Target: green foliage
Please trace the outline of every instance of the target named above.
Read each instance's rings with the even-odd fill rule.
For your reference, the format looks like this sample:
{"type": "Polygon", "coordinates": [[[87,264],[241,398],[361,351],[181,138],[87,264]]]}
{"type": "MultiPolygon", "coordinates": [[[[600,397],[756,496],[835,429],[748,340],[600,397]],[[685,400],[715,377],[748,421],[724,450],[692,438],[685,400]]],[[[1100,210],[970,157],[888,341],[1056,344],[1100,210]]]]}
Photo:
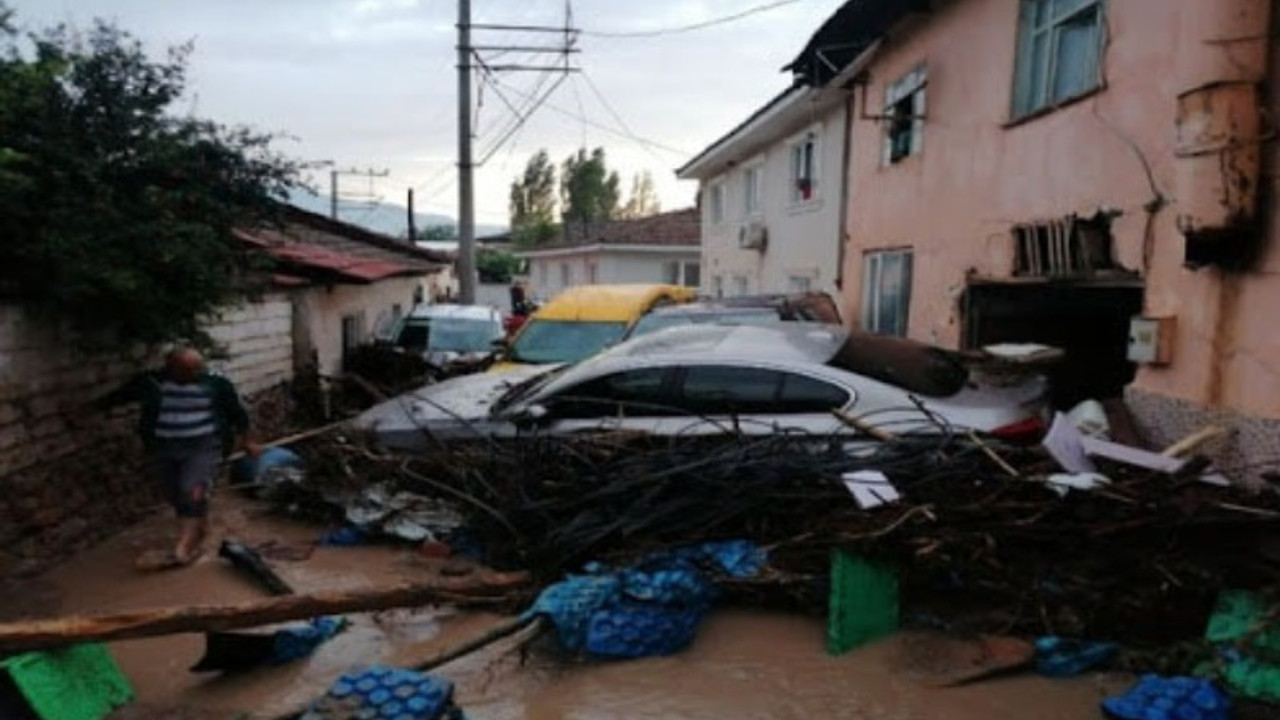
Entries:
{"type": "Polygon", "coordinates": [[[418,231],[417,236],[417,240],[422,241],[430,241],[439,242],[456,240],[457,236],[455,227],[451,225],[433,225],[425,227],[418,231]]]}
{"type": "Polygon", "coordinates": [[[646,217],[659,213],[661,209],[651,174],[647,170],[637,175],[633,176],[630,197],[619,213],[621,218],[628,219],[634,219],[646,217]]]}
{"type": "Polygon", "coordinates": [[[510,222],[514,242],[521,246],[531,246],[550,241],[558,234],[555,222],[556,202],[556,170],[544,148],[531,157],[521,175],[512,183],[510,197],[510,222]]]}
{"type": "Polygon", "coordinates": [[[617,215],[620,198],[618,173],[607,170],[604,148],[597,147],[589,155],[585,148],[579,150],[564,161],[561,174],[561,198],[563,211],[562,216],[565,223],[578,223],[584,225],[592,222],[612,219],[617,215]]]}
{"type": "Polygon", "coordinates": [[[169,112],[184,92],[188,46],[173,48],[162,61],[148,58],[135,38],[103,21],[80,33],[62,26],[24,37],[6,25],[4,8],[0,8],[0,239],[0,293],[69,320],[79,329],[110,330],[118,341],[152,342],[179,337],[199,338],[199,321],[243,292],[248,260],[231,241],[230,229],[268,220],[295,180],[298,166],[270,151],[270,136],[169,112]]]}
{"type": "Polygon", "coordinates": [[[515,275],[519,273],[523,265],[523,261],[510,253],[498,250],[483,248],[476,253],[476,266],[481,281],[487,283],[510,283],[515,275]]]}

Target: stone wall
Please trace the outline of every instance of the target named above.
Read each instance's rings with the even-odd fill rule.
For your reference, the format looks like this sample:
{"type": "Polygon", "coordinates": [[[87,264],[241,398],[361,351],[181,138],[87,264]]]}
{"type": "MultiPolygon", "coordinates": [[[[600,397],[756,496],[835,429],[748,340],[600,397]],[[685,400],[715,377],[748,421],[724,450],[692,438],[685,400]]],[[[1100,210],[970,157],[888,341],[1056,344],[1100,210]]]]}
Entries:
{"type": "MultiPolygon", "coordinates": [[[[159,360],[155,349],[91,350],[72,334],[12,305],[0,305],[0,574],[16,570],[38,570],[52,560],[86,546],[124,526],[155,507],[160,495],[142,468],[139,443],[134,435],[137,409],[127,408],[103,415],[86,412],[85,403],[113,389],[136,372],[159,360]]],[[[255,303],[227,309],[207,330],[226,352],[210,364],[228,374],[244,395],[267,396],[292,378],[292,307],[287,297],[273,294],[255,303]]]]}

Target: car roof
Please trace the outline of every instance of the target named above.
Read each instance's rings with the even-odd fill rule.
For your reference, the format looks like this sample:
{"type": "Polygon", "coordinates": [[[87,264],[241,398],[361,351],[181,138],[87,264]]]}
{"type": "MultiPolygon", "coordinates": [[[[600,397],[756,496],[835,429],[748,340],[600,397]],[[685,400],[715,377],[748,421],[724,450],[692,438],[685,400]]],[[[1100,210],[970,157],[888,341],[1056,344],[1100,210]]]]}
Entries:
{"type": "Polygon", "coordinates": [[[663,307],[654,309],[651,314],[659,316],[675,316],[723,314],[757,314],[763,312],[778,314],[777,306],[763,304],[755,305],[746,305],[730,304],[718,301],[700,301],[691,303],[663,307]]]}
{"type": "Polygon", "coordinates": [[[492,308],[484,306],[447,304],[419,305],[411,310],[408,317],[412,319],[458,319],[467,320],[492,321],[498,318],[498,312],[492,308]]]}
{"type": "Polygon", "coordinates": [[[662,284],[619,284],[615,285],[584,285],[566,289],[554,297],[535,312],[533,318],[547,320],[564,320],[606,322],[630,322],[646,312],[654,304],[663,299],[680,302],[692,300],[695,295],[694,289],[679,286],[662,284]]]}
{"type": "Polygon", "coordinates": [[[765,326],[692,325],[663,329],[626,342],[603,352],[598,356],[601,361],[625,359],[676,359],[687,358],[784,362],[825,363],[837,353],[848,337],[848,333],[841,328],[788,323],[765,326]]]}

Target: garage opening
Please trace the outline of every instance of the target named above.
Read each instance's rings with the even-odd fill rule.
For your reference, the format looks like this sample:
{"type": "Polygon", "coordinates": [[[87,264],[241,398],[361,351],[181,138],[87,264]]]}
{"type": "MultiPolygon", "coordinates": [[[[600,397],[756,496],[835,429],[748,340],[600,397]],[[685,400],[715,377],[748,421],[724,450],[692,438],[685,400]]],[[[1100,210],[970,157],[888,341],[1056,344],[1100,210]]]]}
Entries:
{"type": "Polygon", "coordinates": [[[1066,358],[1047,373],[1053,389],[1053,403],[1058,409],[1068,408],[1083,400],[1118,397],[1134,378],[1137,367],[1126,359],[1130,319],[1142,312],[1143,288],[1139,281],[993,281],[970,282],[965,297],[965,347],[970,350],[997,343],[1036,343],[1062,348],[1066,358]]]}

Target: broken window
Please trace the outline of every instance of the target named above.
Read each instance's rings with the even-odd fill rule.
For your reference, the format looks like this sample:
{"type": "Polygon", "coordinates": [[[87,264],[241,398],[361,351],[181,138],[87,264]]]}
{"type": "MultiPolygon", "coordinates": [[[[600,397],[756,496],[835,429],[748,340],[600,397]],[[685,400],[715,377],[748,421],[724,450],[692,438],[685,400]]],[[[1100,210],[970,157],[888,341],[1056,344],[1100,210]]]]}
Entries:
{"type": "Polygon", "coordinates": [[[1100,85],[1100,56],[1103,45],[1103,18],[1104,8],[1102,0],[1022,0],[1021,7],[1013,102],[1013,117],[1018,118],[1087,93],[1100,85]]]}
{"type": "Polygon", "coordinates": [[[898,336],[905,336],[907,331],[911,293],[912,267],[912,250],[888,250],[868,253],[864,258],[863,285],[861,315],[863,329],[874,333],[898,336]]]}
{"type": "Polygon", "coordinates": [[[1101,271],[1115,268],[1112,252],[1113,241],[1108,222],[1104,219],[1086,220],[1070,216],[1066,218],[1030,224],[1017,225],[1013,228],[1014,250],[1014,275],[1026,277],[1086,277],[1101,271]]]}
{"type": "Polygon", "coordinates": [[[816,158],[817,149],[816,145],[817,141],[815,132],[809,132],[791,147],[791,185],[790,198],[793,203],[804,203],[816,199],[817,185],[816,158]]]}
{"type": "Polygon", "coordinates": [[[886,126],[885,143],[883,153],[883,164],[888,165],[920,153],[922,149],[926,97],[927,69],[922,65],[887,87],[886,92],[884,115],[886,126]]]}

